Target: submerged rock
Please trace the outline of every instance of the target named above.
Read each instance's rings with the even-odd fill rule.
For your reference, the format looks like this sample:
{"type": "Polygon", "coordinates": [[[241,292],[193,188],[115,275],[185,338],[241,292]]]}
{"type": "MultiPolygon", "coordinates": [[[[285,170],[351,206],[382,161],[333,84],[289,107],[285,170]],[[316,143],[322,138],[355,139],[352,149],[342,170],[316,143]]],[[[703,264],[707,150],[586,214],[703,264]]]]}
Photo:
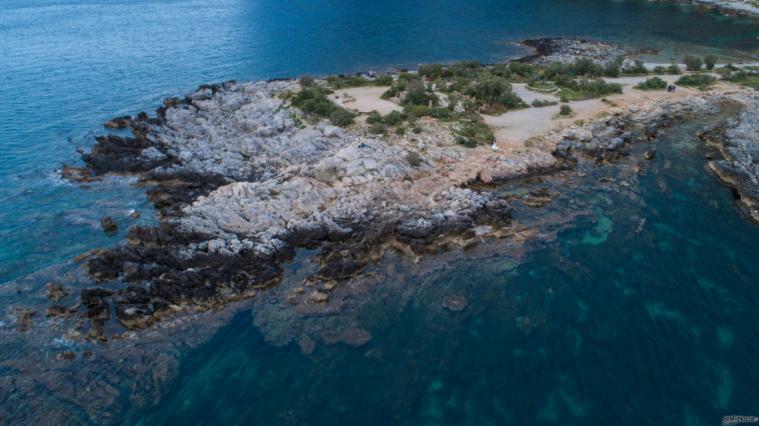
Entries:
{"type": "Polygon", "coordinates": [[[447,295],[443,300],[443,307],[453,312],[459,312],[465,309],[468,304],[468,299],[462,295],[447,295]]]}
{"type": "Polygon", "coordinates": [[[130,124],[132,117],[128,115],[122,116],[114,118],[105,122],[103,127],[115,129],[120,129],[127,128],[130,124]]]}
{"type": "Polygon", "coordinates": [[[112,217],[108,216],[104,217],[100,220],[101,227],[103,231],[107,234],[114,234],[118,232],[118,225],[112,217]]]}

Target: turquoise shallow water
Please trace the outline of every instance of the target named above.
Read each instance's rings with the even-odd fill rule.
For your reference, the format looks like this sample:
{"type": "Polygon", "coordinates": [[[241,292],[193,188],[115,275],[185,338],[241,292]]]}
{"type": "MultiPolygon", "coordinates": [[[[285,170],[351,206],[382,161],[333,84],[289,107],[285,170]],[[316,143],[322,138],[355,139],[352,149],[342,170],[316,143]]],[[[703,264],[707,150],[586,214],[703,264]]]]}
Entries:
{"type": "MultiPolygon", "coordinates": [[[[597,190],[569,192],[554,208],[568,207],[573,196],[591,205],[594,216],[580,219],[555,242],[539,244],[522,263],[504,256],[482,261],[464,261],[404,286],[405,291],[376,291],[355,315],[355,322],[371,331],[373,339],[362,348],[318,345],[312,356],[306,358],[297,346],[273,347],[254,323],[264,313],[242,313],[204,346],[183,354],[179,376],[158,408],[132,411],[130,418],[144,422],[300,424],[716,424],[723,414],[758,414],[757,321],[759,231],[737,214],[729,192],[705,173],[693,126],[681,128],[664,138],[655,163],[660,172],[643,175],[639,200],[597,190]],[[470,305],[457,315],[440,308],[442,297],[453,292],[465,294],[470,305]]],[[[55,174],[62,163],[78,163],[77,149],[90,147],[105,118],[154,108],[163,97],[185,92],[202,83],[227,79],[250,79],[413,66],[421,62],[473,59],[490,62],[524,53],[511,43],[530,36],[585,36],[681,51],[716,51],[726,55],[758,50],[759,24],[727,18],[688,6],[642,1],[494,1],[309,1],[177,0],[157,1],[5,0],[0,15],[0,269],[0,282],[9,281],[99,246],[118,244],[126,226],[136,223],[125,214],[133,208],[143,212],[141,222],[151,222],[152,212],[140,190],[117,178],[85,189],[64,183],[55,174]],[[108,213],[123,225],[121,234],[109,238],[99,231],[98,219],[108,213]]]]}

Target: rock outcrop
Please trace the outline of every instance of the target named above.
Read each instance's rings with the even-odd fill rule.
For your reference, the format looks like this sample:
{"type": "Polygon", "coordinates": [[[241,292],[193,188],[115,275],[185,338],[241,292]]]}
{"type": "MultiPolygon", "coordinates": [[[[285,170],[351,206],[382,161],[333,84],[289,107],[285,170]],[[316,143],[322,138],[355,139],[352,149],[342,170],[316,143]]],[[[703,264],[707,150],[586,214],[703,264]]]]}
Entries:
{"type": "Polygon", "coordinates": [[[345,279],[359,272],[388,247],[417,254],[451,242],[450,238],[482,224],[504,226],[509,223],[511,206],[492,192],[478,192],[465,186],[484,178],[489,182],[551,170],[558,162],[549,154],[535,150],[520,157],[496,155],[486,148],[470,149],[456,145],[451,130],[430,120],[425,137],[415,135],[393,141],[322,123],[304,124],[306,117],[286,102],[287,93],[299,89],[293,80],[239,84],[233,82],[203,87],[185,98],[166,100],[154,119],[142,113],[130,121],[133,136],[102,136],[84,160],[96,176],[111,174],[135,174],[151,186],[147,195],[159,210],[159,226],[129,228],[125,245],[95,252],[86,261],[88,272],[97,282],[124,281],[128,287],[114,291],[99,287],[82,291],[82,315],[91,320],[93,336],[101,336],[104,324],[115,311],[116,320],[128,328],[143,328],[173,311],[189,308],[200,309],[250,295],[278,282],[281,263],[292,257],[297,247],[320,248],[316,256],[323,266],[312,279],[330,281],[345,279]],[[467,162],[479,155],[478,168],[467,162]]]}
{"type": "Polygon", "coordinates": [[[719,127],[702,132],[700,136],[705,142],[719,151],[721,158],[712,158],[708,161],[710,167],[722,182],[733,188],[737,201],[746,214],[753,221],[759,224],[759,95],[738,97],[738,100],[744,104],[744,109],[737,117],[730,119],[719,127]]]}

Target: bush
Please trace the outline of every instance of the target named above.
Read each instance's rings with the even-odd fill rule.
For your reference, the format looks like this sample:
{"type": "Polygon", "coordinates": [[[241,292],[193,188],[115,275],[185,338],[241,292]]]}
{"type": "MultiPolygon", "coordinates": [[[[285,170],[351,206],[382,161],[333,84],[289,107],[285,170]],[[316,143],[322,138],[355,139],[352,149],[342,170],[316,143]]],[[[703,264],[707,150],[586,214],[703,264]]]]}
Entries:
{"type": "Polygon", "coordinates": [[[387,86],[392,85],[393,81],[394,81],[392,76],[388,75],[383,75],[376,77],[373,81],[374,85],[379,86],[387,86]]]}
{"type": "Polygon", "coordinates": [[[305,87],[312,86],[315,82],[313,77],[309,75],[301,75],[303,76],[299,77],[298,81],[301,87],[305,87]]]}
{"type": "Polygon", "coordinates": [[[406,132],[406,128],[404,127],[399,127],[395,129],[395,134],[399,136],[404,136],[406,132]]]}
{"type": "Polygon", "coordinates": [[[702,59],[698,57],[688,55],[683,58],[683,63],[685,64],[688,71],[698,71],[702,69],[703,63],[702,59]]]}
{"type": "Polygon", "coordinates": [[[329,119],[331,123],[337,126],[342,127],[346,127],[354,123],[354,115],[348,111],[339,107],[330,114],[329,119]]]}
{"type": "Polygon", "coordinates": [[[643,82],[642,82],[634,87],[640,90],[661,90],[666,89],[668,85],[666,81],[658,77],[652,77],[643,82]]]}
{"type": "Polygon", "coordinates": [[[681,70],[679,66],[675,64],[671,64],[667,69],[667,73],[670,74],[677,75],[681,74],[681,70]]]}
{"type": "Polygon", "coordinates": [[[694,74],[690,75],[686,75],[679,78],[676,83],[684,86],[688,86],[695,87],[701,90],[705,90],[707,88],[716,81],[716,78],[710,75],[706,74],[694,74]]]}
{"type": "Polygon", "coordinates": [[[472,148],[478,145],[489,145],[494,142],[495,138],[489,127],[483,123],[478,121],[472,121],[470,122],[464,123],[460,129],[456,131],[456,139],[457,143],[466,147],[472,148]]]}
{"type": "Polygon", "coordinates": [[[608,61],[604,67],[604,71],[603,75],[607,77],[619,77],[620,73],[621,73],[620,64],[616,61],[608,61]]]}
{"type": "Polygon", "coordinates": [[[654,67],[653,72],[657,74],[663,74],[667,73],[667,68],[666,68],[663,66],[659,65],[654,67]]]}
{"type": "Polygon", "coordinates": [[[424,130],[421,127],[417,126],[415,126],[412,130],[413,133],[418,134],[422,132],[424,130]]]}
{"type": "Polygon", "coordinates": [[[534,107],[542,107],[555,105],[559,104],[557,102],[548,100],[546,99],[536,99],[530,104],[534,107]]]}
{"type": "Polygon", "coordinates": [[[383,117],[382,120],[385,124],[392,126],[398,125],[399,124],[403,121],[405,117],[404,114],[398,111],[392,111],[383,117]]]}
{"type": "Polygon", "coordinates": [[[511,72],[520,76],[527,78],[536,73],[533,66],[529,64],[520,62],[512,62],[508,65],[511,72]]]}
{"type": "Polygon", "coordinates": [[[378,122],[371,124],[368,129],[370,133],[375,134],[384,134],[386,131],[386,127],[383,123],[379,122],[378,122]]]}
{"type": "Polygon", "coordinates": [[[353,123],[353,114],[346,110],[337,106],[327,98],[328,91],[324,89],[313,86],[307,86],[294,96],[291,101],[293,106],[300,109],[303,113],[314,117],[327,118],[334,124],[340,126],[347,126],[353,123]]]}
{"type": "Polygon", "coordinates": [[[369,79],[362,76],[330,76],[326,79],[330,86],[336,89],[340,89],[352,87],[375,86],[385,86],[393,84],[393,77],[388,75],[383,75],[372,79],[369,79]]]}
{"type": "Polygon", "coordinates": [[[591,80],[582,79],[582,80],[568,80],[561,81],[561,85],[565,88],[559,92],[559,96],[562,101],[569,100],[581,100],[595,98],[605,96],[611,94],[615,94],[622,93],[622,85],[615,83],[608,83],[601,79],[591,80]]]}
{"type": "Polygon", "coordinates": [[[648,70],[645,66],[643,62],[639,60],[635,60],[633,64],[627,66],[623,69],[623,73],[628,74],[647,74],[648,70]]]}
{"type": "Polygon", "coordinates": [[[441,78],[449,77],[451,75],[446,68],[441,64],[426,64],[419,67],[418,74],[427,78],[434,80],[441,78]]]}
{"type": "Polygon", "coordinates": [[[565,116],[563,117],[571,116],[573,113],[573,111],[569,105],[561,105],[559,113],[560,116],[565,116]]]}
{"type": "Polygon", "coordinates": [[[706,55],[703,60],[703,61],[705,65],[706,69],[711,70],[715,67],[717,59],[714,55],[706,55]]]}
{"type": "Polygon", "coordinates": [[[376,110],[372,110],[374,111],[369,112],[367,116],[366,123],[372,125],[370,124],[382,123],[382,117],[376,110]]]}
{"type": "Polygon", "coordinates": [[[722,79],[741,85],[751,87],[759,91],[759,73],[753,72],[749,72],[741,70],[736,70],[727,75],[722,79]]]}
{"type": "Polygon", "coordinates": [[[292,105],[300,109],[306,114],[326,118],[338,107],[326,97],[327,93],[324,89],[313,87],[308,87],[303,89],[292,98],[292,105]]]}
{"type": "Polygon", "coordinates": [[[404,99],[404,104],[409,105],[421,105],[426,106],[438,104],[438,98],[431,89],[420,82],[409,82],[406,87],[406,95],[404,99]]]}
{"type": "Polygon", "coordinates": [[[486,77],[476,82],[467,88],[466,94],[477,100],[480,104],[493,105],[500,105],[508,109],[520,108],[525,106],[524,102],[517,95],[513,93],[511,86],[506,80],[500,77],[486,77]]]}

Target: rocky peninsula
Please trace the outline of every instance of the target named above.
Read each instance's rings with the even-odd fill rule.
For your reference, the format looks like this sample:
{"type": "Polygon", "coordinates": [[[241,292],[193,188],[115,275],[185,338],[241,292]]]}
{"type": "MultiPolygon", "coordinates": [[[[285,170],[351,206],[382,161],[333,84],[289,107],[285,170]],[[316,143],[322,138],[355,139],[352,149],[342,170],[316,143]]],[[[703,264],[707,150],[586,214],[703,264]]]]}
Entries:
{"type": "MultiPolygon", "coordinates": [[[[518,62],[486,66],[470,63],[422,66],[418,72],[292,80],[204,85],[183,98],[168,98],[153,116],[119,117],[105,124],[110,128],[129,127],[132,136],[100,135],[91,152],[83,156],[86,168],[65,167],[64,175],[74,181],[89,182],[111,175],[136,175],[159,212],[157,226],[130,228],[125,244],[88,253],[79,258],[97,285],[81,290],[72,304],[57,297],[47,312],[50,316],[75,319],[74,336],[103,341],[118,335],[113,320],[124,330],[144,329],[169,316],[219,306],[232,301],[249,298],[278,284],[284,264],[301,249],[311,249],[320,266],[291,295],[292,302],[323,306],[337,287],[391,250],[417,259],[426,254],[471,246],[484,239],[508,238],[521,229],[511,221],[512,205],[517,199],[536,208],[550,202],[550,193],[537,191],[517,198],[500,196],[482,187],[574,169],[579,160],[601,165],[625,157],[636,140],[653,140],[658,129],[700,114],[715,114],[726,102],[740,105],[741,115],[717,131],[706,132],[720,149],[721,157],[710,160],[711,167],[725,182],[736,187],[750,214],[756,219],[757,171],[756,163],[757,95],[727,82],[715,84],[707,91],[682,87],[675,93],[634,88],[649,77],[636,75],[632,60],[609,65],[623,51],[618,47],[585,41],[546,40],[529,42],[548,60],[532,57],[537,66],[518,62]],[[603,81],[595,73],[614,72],[618,75],[603,81]]],[[[661,74],[658,78],[673,82],[678,76],[661,74]]]]}

